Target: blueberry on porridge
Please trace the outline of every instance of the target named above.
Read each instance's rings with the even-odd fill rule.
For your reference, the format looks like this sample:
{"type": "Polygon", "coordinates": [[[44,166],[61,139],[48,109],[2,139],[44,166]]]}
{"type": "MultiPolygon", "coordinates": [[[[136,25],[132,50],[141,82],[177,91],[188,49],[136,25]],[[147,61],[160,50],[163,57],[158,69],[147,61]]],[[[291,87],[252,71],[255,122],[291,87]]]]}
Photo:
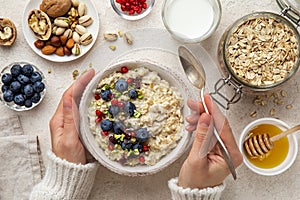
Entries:
{"type": "Polygon", "coordinates": [[[94,95],[89,108],[89,121],[91,131],[98,145],[110,159],[119,162],[123,165],[133,166],[138,165],[155,165],[164,156],[174,149],[182,136],[184,128],[182,112],[183,104],[183,100],[178,90],[160,77],[157,72],[152,71],[143,66],[130,69],[124,65],[119,70],[100,80],[97,86],[93,91],[94,95]]]}

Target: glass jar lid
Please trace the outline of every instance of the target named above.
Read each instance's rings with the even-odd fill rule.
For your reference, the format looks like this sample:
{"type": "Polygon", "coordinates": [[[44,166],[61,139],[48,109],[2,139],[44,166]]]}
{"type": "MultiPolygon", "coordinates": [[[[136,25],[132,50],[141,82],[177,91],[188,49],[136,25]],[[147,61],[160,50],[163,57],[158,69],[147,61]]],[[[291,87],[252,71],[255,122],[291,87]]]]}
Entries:
{"type": "Polygon", "coordinates": [[[298,26],[300,25],[300,1],[298,0],[276,0],[278,4],[282,10],[283,11],[281,11],[284,16],[286,16],[298,26]]]}

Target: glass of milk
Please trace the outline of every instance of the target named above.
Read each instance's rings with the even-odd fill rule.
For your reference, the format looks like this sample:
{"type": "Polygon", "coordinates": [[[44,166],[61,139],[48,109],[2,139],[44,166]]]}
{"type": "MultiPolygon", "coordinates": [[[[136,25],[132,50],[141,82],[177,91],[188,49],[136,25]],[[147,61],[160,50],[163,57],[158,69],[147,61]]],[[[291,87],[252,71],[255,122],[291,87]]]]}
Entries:
{"type": "Polygon", "coordinates": [[[171,34],[174,38],[182,42],[187,43],[196,43],[206,39],[215,31],[219,24],[221,16],[221,5],[219,0],[165,0],[162,11],[162,16],[163,22],[166,28],[171,34]]]}

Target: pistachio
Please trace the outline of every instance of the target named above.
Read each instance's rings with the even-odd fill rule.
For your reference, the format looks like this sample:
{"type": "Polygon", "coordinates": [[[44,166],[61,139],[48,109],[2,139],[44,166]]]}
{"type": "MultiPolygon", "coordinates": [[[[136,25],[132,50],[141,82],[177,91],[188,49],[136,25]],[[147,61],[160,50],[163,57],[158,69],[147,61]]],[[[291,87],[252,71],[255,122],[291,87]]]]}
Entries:
{"type": "Polygon", "coordinates": [[[92,24],[93,20],[91,16],[85,15],[81,17],[78,19],[79,24],[85,27],[86,27],[92,24]]]}
{"type": "Polygon", "coordinates": [[[64,33],[63,35],[66,37],[67,37],[67,39],[71,38],[73,33],[71,29],[67,29],[64,33]]]}
{"type": "Polygon", "coordinates": [[[132,45],[133,43],[133,39],[132,35],[128,32],[127,31],[124,35],[124,39],[127,44],[132,45]]]}
{"type": "Polygon", "coordinates": [[[73,36],[72,37],[73,39],[76,43],[80,43],[80,37],[78,33],[77,32],[73,32],[73,36]]]}
{"type": "Polygon", "coordinates": [[[85,46],[90,44],[93,40],[93,38],[91,34],[90,33],[86,33],[80,37],[80,44],[81,44],[85,46]]]}
{"type": "Polygon", "coordinates": [[[77,42],[72,49],[72,54],[76,56],[80,54],[80,46],[77,42]]]}
{"type": "Polygon", "coordinates": [[[110,45],[109,48],[113,51],[115,51],[116,50],[116,46],[112,45],[110,45]]]}
{"type": "Polygon", "coordinates": [[[58,26],[55,32],[55,35],[59,36],[60,35],[64,34],[65,30],[65,28],[59,27],[58,26]]]}
{"type": "Polygon", "coordinates": [[[72,1],[72,6],[76,8],[79,6],[79,1],[77,0],[72,0],[71,3],[72,1]]]}
{"type": "Polygon", "coordinates": [[[68,28],[69,26],[69,19],[64,17],[58,17],[60,18],[56,18],[54,21],[54,24],[59,27],[68,28]]]}
{"type": "Polygon", "coordinates": [[[87,12],[87,8],[85,3],[79,3],[78,8],[78,12],[79,16],[83,16],[86,15],[87,12]]]}
{"type": "Polygon", "coordinates": [[[87,29],[83,26],[79,25],[76,25],[75,30],[79,35],[83,35],[83,34],[87,33],[87,29]]]}
{"type": "Polygon", "coordinates": [[[104,39],[111,42],[114,41],[116,41],[118,39],[118,35],[114,33],[104,33],[104,39]]]}

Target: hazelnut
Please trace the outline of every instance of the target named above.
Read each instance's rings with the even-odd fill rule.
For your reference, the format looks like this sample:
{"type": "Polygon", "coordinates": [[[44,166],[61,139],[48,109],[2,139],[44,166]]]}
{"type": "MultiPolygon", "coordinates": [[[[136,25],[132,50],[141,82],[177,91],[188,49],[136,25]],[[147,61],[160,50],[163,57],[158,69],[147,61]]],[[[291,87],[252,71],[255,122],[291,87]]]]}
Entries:
{"type": "Polygon", "coordinates": [[[64,46],[66,43],[68,38],[66,36],[62,35],[63,36],[60,36],[61,45],[64,46]]]}
{"type": "Polygon", "coordinates": [[[36,40],[34,43],[35,47],[39,49],[41,49],[45,46],[45,42],[41,40],[36,40]]]}
{"type": "Polygon", "coordinates": [[[69,49],[65,46],[63,47],[64,53],[65,55],[70,56],[72,53],[70,49],[69,49]]]}
{"type": "Polygon", "coordinates": [[[59,37],[57,36],[53,36],[50,41],[50,44],[55,47],[60,47],[61,46],[61,42],[59,37]]]}

